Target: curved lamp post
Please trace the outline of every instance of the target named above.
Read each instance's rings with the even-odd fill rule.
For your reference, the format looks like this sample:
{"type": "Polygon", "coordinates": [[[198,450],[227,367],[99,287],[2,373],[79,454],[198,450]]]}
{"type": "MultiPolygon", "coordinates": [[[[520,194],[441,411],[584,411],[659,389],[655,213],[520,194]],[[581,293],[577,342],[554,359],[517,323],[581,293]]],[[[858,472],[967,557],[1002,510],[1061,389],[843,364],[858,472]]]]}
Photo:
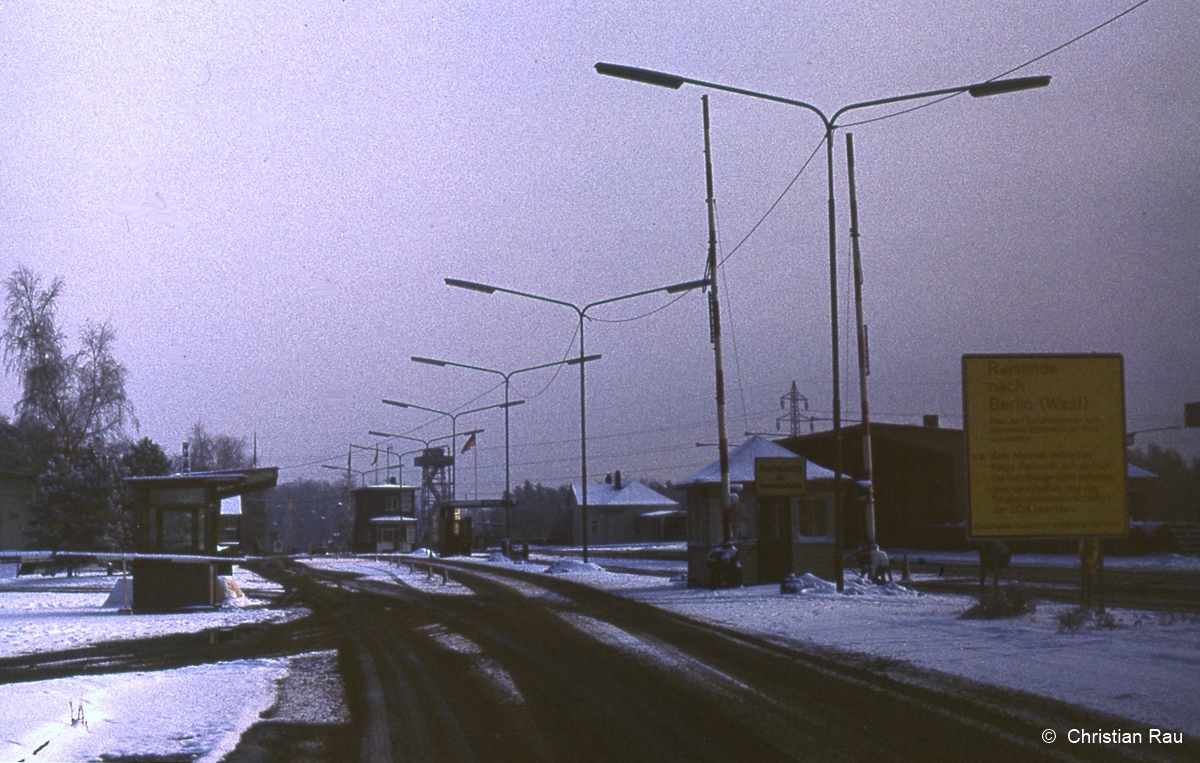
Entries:
{"type": "MultiPolygon", "coordinates": [[[[505,389],[505,403],[509,401],[511,377],[520,373],[564,365],[573,365],[600,359],[602,355],[596,354],[580,358],[576,358],[537,365],[519,369],[506,373],[496,369],[411,355],[411,361],[437,367],[456,367],[499,375],[503,378],[505,389]]],[[[503,497],[505,504],[505,538],[511,538],[510,520],[511,508],[510,465],[510,441],[509,408],[505,407],[505,483],[503,497]]]]}
{"type": "Polygon", "coordinates": [[[586,437],[585,367],[586,358],[584,348],[584,319],[588,310],[598,306],[656,293],[676,294],[708,286],[709,279],[694,280],[636,292],[589,303],[581,307],[569,302],[505,288],[452,278],[444,278],[447,285],[491,295],[498,292],[568,307],[577,313],[579,324],[580,349],[578,362],[580,374],[581,487],[582,549],[583,562],[588,562],[588,532],[587,521],[588,499],[586,437]]]}
{"type": "MultiPolygon", "coordinates": [[[[452,423],[452,453],[457,455],[457,447],[456,442],[457,434],[456,425],[458,417],[469,414],[499,408],[507,409],[525,403],[524,399],[455,412],[440,410],[414,404],[396,401],[383,398],[382,403],[403,408],[409,408],[446,416],[450,418],[452,423]]],[[[452,466],[451,494],[453,499],[457,497],[456,466],[452,466]]]]}
{"type": "Polygon", "coordinates": [[[836,556],[837,590],[843,591],[842,559],[842,504],[841,487],[842,465],[840,381],[839,368],[835,213],[833,169],[833,136],[838,118],[849,111],[911,100],[964,93],[976,98],[1048,86],[1050,76],[1020,77],[908,94],[853,103],[838,109],[830,117],[817,107],[806,102],[646,69],[602,62],[595,64],[595,70],[600,74],[677,90],[687,84],[803,108],[816,114],[824,124],[827,153],[829,258],[830,262],[831,343],[833,398],[833,424],[835,445],[834,496],[838,546],[836,556]]]}

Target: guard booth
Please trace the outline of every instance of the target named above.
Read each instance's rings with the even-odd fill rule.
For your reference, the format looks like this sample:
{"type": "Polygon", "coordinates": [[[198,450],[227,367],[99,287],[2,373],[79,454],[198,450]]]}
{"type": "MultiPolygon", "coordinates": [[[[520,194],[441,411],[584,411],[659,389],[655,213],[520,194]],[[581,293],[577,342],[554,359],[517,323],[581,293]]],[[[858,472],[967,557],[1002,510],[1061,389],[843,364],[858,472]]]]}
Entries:
{"type": "Polygon", "coordinates": [[[457,502],[448,502],[440,506],[440,514],[442,535],[439,552],[440,556],[470,555],[472,548],[472,520],[469,510],[453,505],[457,502]]]}
{"type": "Polygon", "coordinates": [[[274,487],[277,481],[277,468],[270,467],[129,478],[124,481],[132,489],[135,526],[135,549],[140,554],[164,555],[162,559],[137,559],[132,562],[133,591],[132,610],[137,611],[165,611],[197,606],[217,606],[224,597],[217,584],[218,563],[215,559],[219,537],[221,500],[274,487]],[[190,561],[189,556],[208,558],[190,561]]]}
{"type": "MultiPolygon", "coordinates": [[[[789,573],[799,575],[808,572],[828,580],[836,577],[836,545],[833,491],[833,473],[764,438],[753,436],[729,453],[729,480],[739,499],[732,513],[732,541],[738,550],[744,585],[779,582],[789,573]],[[759,468],[760,460],[779,462],[786,459],[802,466],[804,487],[802,492],[764,477],[759,468]]],[[[709,554],[724,541],[719,461],[714,463],[685,480],[675,483],[686,490],[688,517],[688,574],[690,586],[710,586],[713,582],[707,562],[709,554]]]]}
{"type": "Polygon", "coordinates": [[[417,546],[416,487],[388,483],[383,485],[365,486],[352,491],[354,511],[352,535],[352,549],[353,553],[412,552],[417,546]]]}

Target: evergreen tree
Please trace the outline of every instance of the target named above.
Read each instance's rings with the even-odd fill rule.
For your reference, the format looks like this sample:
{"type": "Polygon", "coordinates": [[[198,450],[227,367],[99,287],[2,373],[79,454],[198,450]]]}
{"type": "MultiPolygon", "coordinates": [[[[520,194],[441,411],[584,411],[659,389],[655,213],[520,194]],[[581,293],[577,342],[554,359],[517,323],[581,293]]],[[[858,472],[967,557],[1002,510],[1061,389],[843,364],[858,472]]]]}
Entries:
{"type": "Polygon", "coordinates": [[[130,446],[121,457],[122,465],[127,476],[156,476],[167,475],[172,472],[172,460],[158,444],[148,437],[144,438],[130,446]]]}
{"type": "Polygon", "coordinates": [[[1158,478],[1151,481],[1146,491],[1153,514],[1156,518],[1190,522],[1200,521],[1200,459],[1193,459],[1189,465],[1177,451],[1151,444],[1146,450],[1137,448],[1128,450],[1129,462],[1155,474],[1158,478]]]}
{"type": "Polygon", "coordinates": [[[540,541],[551,543],[567,543],[570,539],[570,513],[567,507],[570,487],[549,488],[526,480],[523,485],[515,487],[512,492],[515,505],[512,509],[511,520],[514,539],[540,541]]]}
{"type": "Polygon", "coordinates": [[[133,521],[123,481],[125,474],[119,449],[102,443],[80,448],[72,458],[63,452],[52,457],[46,471],[39,477],[37,497],[34,502],[30,534],[33,546],[44,550],[123,551],[131,550],[133,521]]]}

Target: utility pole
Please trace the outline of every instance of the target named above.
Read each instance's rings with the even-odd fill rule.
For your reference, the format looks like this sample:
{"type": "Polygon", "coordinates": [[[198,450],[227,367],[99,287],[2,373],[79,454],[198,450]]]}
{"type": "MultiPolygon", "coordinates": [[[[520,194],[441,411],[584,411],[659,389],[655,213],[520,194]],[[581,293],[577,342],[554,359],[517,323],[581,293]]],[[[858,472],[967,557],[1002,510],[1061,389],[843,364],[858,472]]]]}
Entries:
{"type": "Polygon", "coordinates": [[[846,133],[849,193],[849,200],[854,277],[858,362],[862,427],[863,468],[866,474],[867,486],[866,504],[864,508],[864,528],[867,545],[875,542],[875,524],[872,451],[867,386],[867,377],[869,373],[869,350],[867,344],[867,332],[863,317],[862,290],[863,283],[855,186],[853,144],[852,133],[846,133]]]}
{"type": "Polygon", "coordinates": [[[702,94],[709,239],[708,257],[705,278],[710,281],[709,289],[710,338],[714,351],[719,456],[721,487],[722,523],[723,541],[730,541],[733,536],[733,523],[729,471],[729,452],[726,419],[719,304],[717,286],[717,242],[715,222],[715,204],[711,153],[708,96],[702,94]]]}
{"type": "Polygon", "coordinates": [[[814,418],[800,413],[802,402],[804,411],[809,411],[809,402],[806,397],[799,393],[796,383],[793,379],[790,392],[780,397],[780,409],[790,411],[786,415],[778,417],[776,421],[777,431],[781,423],[786,419],[789,423],[791,437],[800,436],[801,421],[807,420],[810,428],[810,433],[814,431],[814,418]]]}

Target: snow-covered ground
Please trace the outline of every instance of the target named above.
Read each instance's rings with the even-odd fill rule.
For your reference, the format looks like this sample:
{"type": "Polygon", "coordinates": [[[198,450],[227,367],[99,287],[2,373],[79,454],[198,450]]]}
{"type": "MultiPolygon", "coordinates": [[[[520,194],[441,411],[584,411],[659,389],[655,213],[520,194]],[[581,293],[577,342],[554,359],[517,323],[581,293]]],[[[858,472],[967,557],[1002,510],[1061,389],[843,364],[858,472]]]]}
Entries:
{"type": "Polygon", "coordinates": [[[268,608],[265,600],[255,596],[280,592],[279,585],[238,567],[233,578],[239,590],[248,595],[230,599],[218,610],[179,613],[120,615],[121,597],[109,602],[110,594],[121,579],[100,574],[84,574],[71,578],[63,576],[43,577],[38,575],[0,578],[0,657],[65,650],[108,641],[138,639],[167,634],[196,632],[208,628],[232,627],[241,624],[297,618],[306,613],[301,608],[285,611],[268,608]]]}
{"type": "MultiPolygon", "coordinates": [[[[214,762],[233,749],[242,733],[276,702],[277,683],[285,677],[294,657],[235,661],[168,670],[83,676],[5,685],[0,693],[0,760],[100,760],[102,756],[187,756],[214,762]]],[[[278,622],[303,616],[304,609],[275,610],[253,596],[278,592],[277,585],[241,568],[235,568],[236,589],[252,595],[232,598],[217,610],[169,614],[119,615],[120,596],[108,601],[120,578],[86,574],[76,577],[0,576],[0,657],[52,652],[110,641],[137,639],[259,622],[278,622]]]]}
{"type": "MultiPolygon", "coordinates": [[[[815,585],[802,594],[781,594],[777,584],[711,591],[659,576],[614,573],[574,560],[533,559],[526,569],[547,570],[696,619],[786,642],[802,642],[861,654],[1037,694],[1128,718],[1145,726],[1200,736],[1200,613],[1165,613],[1110,609],[1112,627],[1097,627],[1093,622],[1074,630],[1060,626],[1060,618],[1074,606],[1042,602],[1032,614],[999,620],[968,620],[959,616],[976,601],[973,597],[919,594],[896,585],[884,587],[846,583],[847,594],[837,595],[831,584],[815,585]]],[[[1187,567],[1188,557],[1163,559],[1154,569],[1187,567]]]]}
{"type": "MultiPolygon", "coordinates": [[[[1131,719],[1128,728],[1160,728],[1200,738],[1200,613],[1165,614],[1112,609],[1114,627],[1062,630],[1058,619],[1070,606],[1044,603],[1032,614],[1006,620],[962,620],[959,616],[974,600],[968,596],[920,595],[902,588],[847,584],[848,595],[839,595],[810,578],[806,593],[782,595],[776,584],[715,591],[689,587],[664,575],[616,574],[571,558],[536,557],[522,569],[565,576],[690,617],[787,643],[798,642],[870,656],[902,680],[912,680],[912,668],[935,670],[1058,699],[1131,719]]],[[[102,755],[186,755],[218,761],[277,699],[290,666],[312,654],[287,659],[258,659],[153,672],[85,676],[7,685],[0,692],[0,760],[97,760],[102,755]]],[[[114,639],[138,638],[303,615],[303,610],[274,610],[244,602],[212,612],[163,615],[122,615],[104,604],[114,580],[102,577],[60,578],[0,579],[0,656],[54,651],[114,639]]],[[[377,580],[445,594],[470,595],[467,588],[402,562],[321,558],[305,561],[315,568],[352,572],[377,580]]],[[[239,568],[234,580],[246,591],[267,591],[274,585],[239,568]]],[[[635,637],[607,629],[596,638],[645,652],[635,637]]],[[[513,565],[500,556],[474,559],[478,564],[513,565]]],[[[513,586],[531,596],[546,594],[535,585],[513,586]]],[[[579,628],[597,627],[581,618],[579,628]]]]}

